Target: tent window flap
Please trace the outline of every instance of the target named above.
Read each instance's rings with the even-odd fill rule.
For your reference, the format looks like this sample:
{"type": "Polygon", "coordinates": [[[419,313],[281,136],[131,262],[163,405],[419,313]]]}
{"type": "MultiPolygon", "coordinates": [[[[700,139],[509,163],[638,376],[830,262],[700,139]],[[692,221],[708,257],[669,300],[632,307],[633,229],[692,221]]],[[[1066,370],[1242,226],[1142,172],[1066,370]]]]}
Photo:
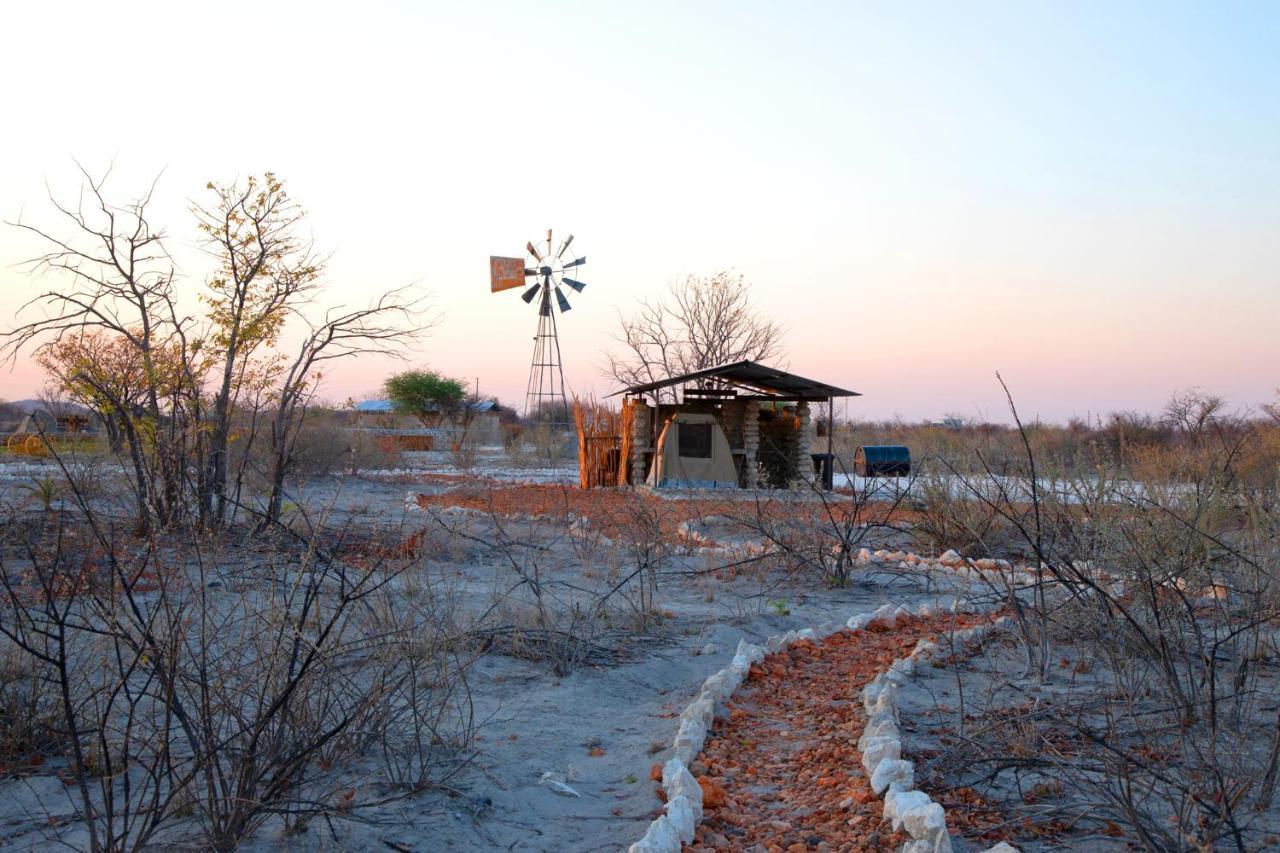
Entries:
{"type": "Polygon", "coordinates": [[[678,429],[678,455],[683,458],[711,459],[712,455],[712,423],[680,423],[678,429]]]}

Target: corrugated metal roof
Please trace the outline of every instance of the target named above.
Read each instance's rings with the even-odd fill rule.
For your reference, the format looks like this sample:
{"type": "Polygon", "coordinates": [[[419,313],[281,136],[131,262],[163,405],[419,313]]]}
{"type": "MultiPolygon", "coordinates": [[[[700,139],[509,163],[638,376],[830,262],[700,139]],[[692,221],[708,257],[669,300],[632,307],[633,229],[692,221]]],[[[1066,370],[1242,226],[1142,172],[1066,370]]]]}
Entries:
{"type": "Polygon", "coordinates": [[[862,396],[857,392],[851,391],[747,360],[705,369],[649,383],[633,385],[613,394],[641,394],[662,388],[709,379],[713,379],[750,390],[761,396],[772,396],[806,400],[823,400],[833,397],[862,396]]]}

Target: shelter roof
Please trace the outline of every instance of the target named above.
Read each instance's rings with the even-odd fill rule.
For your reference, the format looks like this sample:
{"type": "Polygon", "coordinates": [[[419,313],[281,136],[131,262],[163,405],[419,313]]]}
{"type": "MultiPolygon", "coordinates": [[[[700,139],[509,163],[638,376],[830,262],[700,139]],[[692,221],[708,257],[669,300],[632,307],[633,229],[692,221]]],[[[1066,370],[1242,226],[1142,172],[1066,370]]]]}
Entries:
{"type": "Polygon", "coordinates": [[[747,360],[743,360],[667,378],[658,381],[633,385],[614,393],[638,395],[664,388],[686,384],[732,386],[750,392],[746,396],[795,400],[824,400],[835,397],[862,396],[858,393],[747,360]]]}

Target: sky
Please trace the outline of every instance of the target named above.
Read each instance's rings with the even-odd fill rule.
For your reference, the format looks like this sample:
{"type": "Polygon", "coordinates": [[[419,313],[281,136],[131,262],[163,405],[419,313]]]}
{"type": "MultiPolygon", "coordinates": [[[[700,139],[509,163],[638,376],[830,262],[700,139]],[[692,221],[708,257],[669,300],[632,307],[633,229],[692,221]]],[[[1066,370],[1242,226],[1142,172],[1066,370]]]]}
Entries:
{"type": "MultiPolygon", "coordinates": [[[[482,394],[522,403],[537,316],[514,292],[489,293],[487,256],[514,254],[548,228],[574,235],[588,286],[559,324],[566,374],[573,391],[601,396],[616,390],[600,371],[620,316],[680,278],[732,269],[749,281],[755,306],[786,329],[784,367],[864,394],[848,403],[850,417],[934,419],[949,413],[1006,421],[1001,373],[1024,416],[1056,421],[1120,410],[1156,411],[1174,391],[1199,386],[1243,408],[1276,399],[1280,373],[1280,4],[711,2],[366,3],[29,3],[6,6],[0,40],[5,119],[0,132],[0,218],[57,227],[46,193],[75,198],[78,162],[98,174],[114,163],[109,192],[124,201],[160,177],[152,208],[192,294],[208,272],[188,208],[207,184],[273,169],[308,210],[307,231],[331,255],[323,298],[330,305],[361,305],[379,291],[410,284],[429,294],[437,322],[409,361],[478,382],[482,394]]],[[[20,305],[44,286],[19,264],[38,248],[18,230],[0,226],[0,322],[9,328],[20,305]]],[[[333,370],[324,393],[333,400],[371,396],[397,363],[365,357],[333,370]]],[[[30,397],[44,380],[27,356],[0,370],[0,399],[30,397]]]]}

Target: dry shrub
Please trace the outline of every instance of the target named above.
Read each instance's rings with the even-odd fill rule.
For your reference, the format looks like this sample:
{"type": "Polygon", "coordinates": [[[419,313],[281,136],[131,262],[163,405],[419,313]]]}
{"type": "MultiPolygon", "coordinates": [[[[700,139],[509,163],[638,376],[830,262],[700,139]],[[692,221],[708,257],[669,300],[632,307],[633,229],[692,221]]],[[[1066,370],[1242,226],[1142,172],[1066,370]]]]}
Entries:
{"type": "Polygon", "coordinates": [[[59,743],[39,739],[39,728],[9,729],[15,744],[54,747],[65,757],[71,792],[93,851],[137,849],[159,841],[168,829],[188,815],[197,822],[208,849],[231,850],[274,816],[285,815],[295,825],[319,813],[356,813],[380,800],[414,791],[448,778],[466,759],[473,726],[464,678],[473,656],[455,619],[455,596],[420,581],[410,591],[402,581],[419,563],[400,549],[397,531],[385,545],[364,549],[368,559],[340,560],[317,538],[284,532],[243,549],[193,533],[138,541],[119,537],[106,519],[94,518],[92,527],[67,517],[36,537],[12,519],[3,529],[8,545],[0,554],[5,606],[0,613],[0,633],[12,644],[10,669],[22,675],[0,689],[3,703],[26,711],[33,727],[53,714],[59,743]],[[110,583],[94,583],[67,595],[63,580],[90,562],[110,583]],[[60,698],[52,713],[46,693],[36,693],[32,671],[60,698]],[[368,771],[361,760],[371,754],[381,757],[381,773],[368,771]],[[383,794],[346,795],[356,788],[383,794]]]}
{"type": "Polygon", "coordinates": [[[1032,566],[1044,566],[1003,590],[1026,666],[1022,673],[1012,673],[997,702],[974,717],[973,732],[945,758],[975,783],[1040,774],[1063,782],[1066,793],[1049,806],[1071,822],[1123,837],[1147,850],[1256,849],[1276,827],[1271,820],[1280,761],[1276,697],[1280,695],[1280,582],[1274,567],[1280,563],[1280,517],[1267,494],[1241,487],[1237,465],[1250,435],[1225,432],[1177,454],[1158,448],[1129,449],[1125,478],[1106,471],[1068,484],[1067,489],[1051,488],[1028,440],[1023,464],[1003,478],[990,473],[971,485],[975,499],[1015,531],[1032,566]]]}

